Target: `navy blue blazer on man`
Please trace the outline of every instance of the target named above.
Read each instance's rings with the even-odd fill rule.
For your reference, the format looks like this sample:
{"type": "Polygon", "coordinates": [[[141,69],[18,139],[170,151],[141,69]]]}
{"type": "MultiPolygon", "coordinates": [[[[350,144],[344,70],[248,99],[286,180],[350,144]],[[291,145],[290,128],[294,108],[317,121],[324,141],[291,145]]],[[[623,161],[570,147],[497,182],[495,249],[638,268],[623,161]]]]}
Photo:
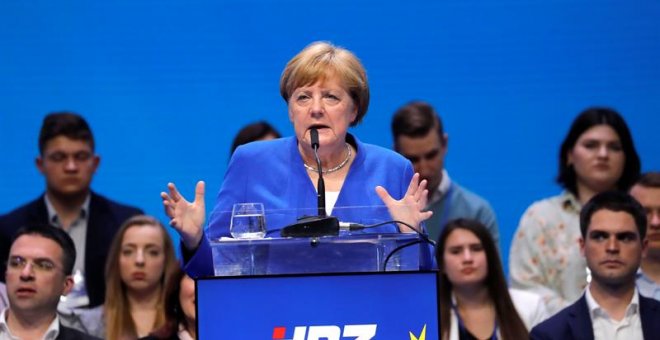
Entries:
{"type": "MultiPolygon", "coordinates": [[[[110,245],[114,236],[124,221],[133,216],[144,213],[140,209],[118,203],[92,192],[90,200],[88,225],[85,250],[85,279],[89,301],[89,308],[103,304],[105,293],[105,264],[110,245]]],[[[20,227],[30,224],[49,224],[47,208],[42,194],[39,198],[0,217],[0,267],[1,273],[5,272],[12,238],[14,234],[20,227]]],[[[4,282],[4,275],[0,275],[3,282],[4,282]]]]}
{"type": "Polygon", "coordinates": [[[100,340],[100,338],[95,337],[72,328],[66,327],[60,324],[59,333],[55,340],[100,340]]]}
{"type": "MultiPolygon", "coordinates": [[[[566,340],[594,340],[593,328],[585,294],[579,300],[533,328],[530,334],[530,339],[547,340],[553,339],[566,340]]],[[[660,336],[660,302],[639,295],[639,309],[644,339],[658,339],[660,336]]]]}

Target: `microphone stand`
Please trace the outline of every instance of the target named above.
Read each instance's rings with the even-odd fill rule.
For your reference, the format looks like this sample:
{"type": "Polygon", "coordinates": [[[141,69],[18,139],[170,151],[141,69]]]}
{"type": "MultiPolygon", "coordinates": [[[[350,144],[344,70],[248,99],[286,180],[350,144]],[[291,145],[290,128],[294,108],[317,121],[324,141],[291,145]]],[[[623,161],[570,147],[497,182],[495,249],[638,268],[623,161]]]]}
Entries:
{"type": "Polygon", "coordinates": [[[308,237],[331,236],[335,236],[339,235],[339,223],[337,218],[332,216],[327,216],[325,208],[325,187],[322,175],[322,168],[320,159],[318,153],[319,144],[318,135],[318,130],[311,127],[310,132],[311,145],[316,159],[318,172],[317,191],[317,216],[310,216],[299,218],[297,223],[288,226],[281,229],[280,234],[283,237],[308,237]]]}
{"type": "Polygon", "coordinates": [[[325,188],[322,168],[321,161],[318,154],[319,143],[318,140],[318,130],[314,128],[310,130],[311,139],[311,143],[314,153],[317,164],[318,177],[317,184],[317,198],[318,216],[327,216],[325,205],[325,188]]]}

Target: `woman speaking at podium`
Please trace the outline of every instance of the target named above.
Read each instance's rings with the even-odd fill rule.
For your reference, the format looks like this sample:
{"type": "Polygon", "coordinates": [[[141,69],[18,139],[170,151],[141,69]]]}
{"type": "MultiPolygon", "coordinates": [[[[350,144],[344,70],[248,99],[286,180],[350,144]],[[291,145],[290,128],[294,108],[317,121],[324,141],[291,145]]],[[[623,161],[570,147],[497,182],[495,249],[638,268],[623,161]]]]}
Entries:
{"type": "MultiPolygon", "coordinates": [[[[365,116],[369,102],[369,89],[365,70],[358,58],[352,52],[325,42],[315,42],[305,48],[287,63],[280,80],[280,92],[288,107],[288,117],[294,128],[295,136],[268,141],[254,142],[239,147],[232,156],[214,208],[209,220],[208,234],[213,238],[230,236],[229,230],[232,207],[235,203],[258,202],[264,205],[267,231],[273,232],[293,223],[303,215],[316,214],[317,200],[318,163],[312,143],[312,130],[316,130],[318,135],[317,152],[325,182],[325,210],[343,222],[369,223],[397,220],[418,228],[422,221],[430,217],[432,212],[423,212],[427,195],[426,181],[419,181],[419,174],[414,174],[410,162],[393,151],[364,143],[348,132],[348,128],[357,125],[365,116]]],[[[168,184],[168,193],[161,193],[166,212],[171,219],[170,223],[179,233],[184,246],[184,256],[189,259],[186,271],[194,276],[213,274],[211,250],[202,226],[205,220],[204,183],[200,181],[196,187],[194,201],[188,202],[172,183],[168,184]]],[[[409,228],[401,224],[388,224],[366,232],[413,232],[409,228]]]]}

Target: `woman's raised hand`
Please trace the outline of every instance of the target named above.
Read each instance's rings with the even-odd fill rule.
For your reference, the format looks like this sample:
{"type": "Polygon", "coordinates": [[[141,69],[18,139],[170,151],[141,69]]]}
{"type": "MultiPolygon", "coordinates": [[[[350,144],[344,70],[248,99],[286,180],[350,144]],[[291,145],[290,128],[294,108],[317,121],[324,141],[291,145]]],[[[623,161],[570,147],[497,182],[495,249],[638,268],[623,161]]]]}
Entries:
{"type": "MultiPolygon", "coordinates": [[[[432,211],[423,211],[427,203],[428,190],[426,189],[427,181],[425,180],[419,181],[420,175],[415,173],[403,198],[396,200],[390,196],[386,189],[381,186],[376,186],[376,192],[387,207],[390,214],[394,220],[405,222],[416,228],[421,232],[420,225],[423,221],[431,217],[432,211]]],[[[399,223],[399,230],[402,232],[413,232],[410,228],[399,223]]]]}
{"type": "Polygon", "coordinates": [[[203,236],[203,225],[205,221],[205,203],[204,199],[205,185],[204,181],[199,181],[196,186],[195,191],[195,197],[193,203],[189,202],[182,196],[173,183],[168,183],[169,194],[165,192],[161,192],[161,196],[165,210],[165,212],[170,219],[170,225],[174,227],[180,235],[185,247],[189,250],[193,250],[197,248],[200,243],[203,236]]]}

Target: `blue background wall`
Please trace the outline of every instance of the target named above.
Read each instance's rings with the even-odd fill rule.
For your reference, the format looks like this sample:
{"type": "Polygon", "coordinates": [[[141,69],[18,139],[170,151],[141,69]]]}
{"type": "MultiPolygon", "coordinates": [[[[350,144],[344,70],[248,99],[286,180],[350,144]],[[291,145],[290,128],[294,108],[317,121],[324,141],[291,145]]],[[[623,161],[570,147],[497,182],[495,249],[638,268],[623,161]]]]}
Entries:
{"type": "Polygon", "coordinates": [[[94,131],[102,161],[93,185],[95,190],[121,201],[134,204],[165,220],[158,194],[170,180],[176,182],[189,197],[197,180],[207,180],[207,200],[212,206],[226,167],[231,139],[242,125],[262,118],[270,121],[286,135],[292,134],[284,101],[279,97],[278,78],[287,60],[313,40],[328,40],[354,51],[366,66],[372,89],[371,107],[362,125],[352,130],[364,141],[388,147],[392,145],[389,128],[392,111],[413,98],[431,102],[443,117],[451,141],[446,165],[454,179],[490,200],[498,215],[506,265],[510,240],[522,212],[531,202],[560,191],[554,182],[559,144],[574,116],[588,105],[608,105],[620,110],[630,124],[645,170],[660,169],[657,132],[660,124],[660,0],[616,1],[559,0],[537,1],[282,1],[102,1],[1,1],[0,11],[0,214],[41,194],[44,182],[34,166],[38,130],[44,113],[65,109],[86,115],[94,131]]]}

